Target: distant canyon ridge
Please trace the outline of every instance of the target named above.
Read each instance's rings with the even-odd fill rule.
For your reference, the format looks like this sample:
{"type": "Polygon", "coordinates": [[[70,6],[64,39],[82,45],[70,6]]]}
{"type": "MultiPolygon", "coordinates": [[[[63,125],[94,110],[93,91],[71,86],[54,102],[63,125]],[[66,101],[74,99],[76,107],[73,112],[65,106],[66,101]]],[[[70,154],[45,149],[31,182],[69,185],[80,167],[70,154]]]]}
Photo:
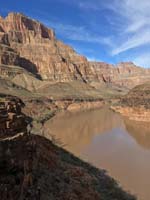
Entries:
{"type": "Polygon", "coordinates": [[[119,87],[124,87],[130,89],[137,85],[142,84],[150,80],[150,70],[139,67],[130,62],[119,63],[116,66],[102,62],[89,62],[87,58],[75,52],[75,50],[57,39],[53,30],[45,26],[39,22],[31,19],[19,13],[9,13],[7,17],[0,17],[0,77],[5,79],[6,78],[10,80],[14,83],[23,87],[29,90],[37,89],[43,87],[47,84],[52,83],[77,81],[86,83],[94,88],[98,88],[102,85],[113,85],[119,87]]]}

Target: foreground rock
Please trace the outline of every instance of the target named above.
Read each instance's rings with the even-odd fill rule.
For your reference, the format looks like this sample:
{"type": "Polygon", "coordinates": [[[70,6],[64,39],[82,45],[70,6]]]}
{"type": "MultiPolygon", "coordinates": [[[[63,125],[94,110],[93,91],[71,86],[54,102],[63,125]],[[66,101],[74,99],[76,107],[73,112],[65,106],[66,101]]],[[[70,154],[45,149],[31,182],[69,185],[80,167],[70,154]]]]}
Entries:
{"type": "MultiPolygon", "coordinates": [[[[9,133],[7,126],[6,127],[5,137],[2,131],[0,134],[0,199],[6,200],[22,200],[26,199],[31,200],[35,199],[36,200],[71,200],[88,200],[86,199],[95,200],[105,200],[109,199],[114,200],[134,200],[136,198],[122,190],[115,181],[106,174],[103,170],[99,170],[80,160],[54,144],[50,141],[40,136],[31,135],[29,129],[27,132],[21,117],[20,118],[21,112],[22,102],[16,98],[12,97],[7,98],[3,95],[3,102],[10,103],[6,105],[13,105],[16,110],[12,112],[15,114],[15,118],[11,121],[10,125],[13,131],[13,137],[9,133]],[[15,130],[15,124],[18,123],[18,119],[20,123],[19,130],[15,130]],[[21,127],[22,135],[17,135],[21,127]]],[[[1,116],[0,120],[7,121],[5,116],[1,116]]],[[[5,112],[9,114],[8,109],[4,107],[5,112]]]]}
{"type": "Polygon", "coordinates": [[[19,133],[23,133],[27,130],[26,129],[27,124],[25,115],[21,112],[21,109],[24,105],[22,101],[18,98],[10,96],[5,96],[7,95],[0,94],[0,139],[7,139],[9,136],[10,138],[12,137],[19,133]]]}
{"type": "Polygon", "coordinates": [[[128,94],[121,98],[119,102],[114,106],[111,108],[132,120],[139,121],[149,122],[150,120],[150,84],[149,82],[142,85],[138,86],[137,86],[128,93],[128,94]]]}
{"type": "Polygon", "coordinates": [[[84,200],[88,199],[93,200],[103,200],[108,199],[117,200],[134,200],[135,198],[128,194],[122,191],[118,186],[114,180],[107,176],[105,172],[97,169],[83,162],[60,148],[59,148],[54,145],[49,141],[39,136],[32,135],[30,136],[25,136],[19,137],[9,142],[0,142],[0,185],[1,183],[0,191],[0,195],[1,199],[11,199],[15,200],[30,199],[43,200],[47,199],[58,200],[68,200],[70,199],[75,200],[79,199],[84,200]]]}

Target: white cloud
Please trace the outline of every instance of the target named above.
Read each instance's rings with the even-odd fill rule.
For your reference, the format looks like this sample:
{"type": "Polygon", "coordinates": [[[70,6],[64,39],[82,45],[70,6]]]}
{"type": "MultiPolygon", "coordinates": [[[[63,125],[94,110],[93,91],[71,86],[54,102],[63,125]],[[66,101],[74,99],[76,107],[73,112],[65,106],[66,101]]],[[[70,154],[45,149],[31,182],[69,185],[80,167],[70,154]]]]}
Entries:
{"type": "Polygon", "coordinates": [[[131,37],[127,40],[121,45],[120,46],[115,48],[114,50],[113,48],[112,55],[116,55],[120,53],[134,48],[137,47],[141,46],[145,44],[149,44],[150,42],[150,29],[146,30],[145,30],[138,32],[140,33],[133,34],[135,35],[131,37]]]}
{"type": "Polygon", "coordinates": [[[122,18],[122,22],[124,25],[122,28],[121,26],[119,38],[114,38],[114,40],[118,40],[117,45],[113,48],[112,53],[112,55],[116,55],[118,54],[134,48],[139,47],[143,45],[148,44],[150,43],[150,1],[148,0],[136,1],[138,0],[124,0],[120,1],[118,0],[114,0],[113,8],[112,8],[115,13],[121,18],[122,18]]]}
{"type": "MultiPolygon", "coordinates": [[[[98,12],[94,12],[99,10],[99,14],[103,10],[107,9],[112,11],[111,15],[105,16],[107,19],[108,24],[104,24],[107,26],[111,26],[109,30],[113,29],[114,33],[108,33],[109,37],[104,37],[98,34],[91,32],[93,31],[90,27],[86,28],[86,26],[77,26],[66,24],[64,24],[57,22],[46,21],[46,24],[50,27],[54,28],[58,34],[62,35],[64,38],[69,39],[73,41],[79,41],[92,43],[103,44],[109,46],[110,53],[112,57],[135,48],[139,48],[139,56],[133,60],[137,65],[150,66],[150,54],[144,53],[143,50],[144,45],[150,45],[150,0],[104,0],[106,1],[98,0],[74,0],[70,1],[66,0],[58,0],[75,6],[81,9],[82,15],[87,15],[86,24],[93,23],[92,18],[88,21],[89,17],[88,13],[90,16],[94,15],[94,19],[98,16],[98,12]],[[142,51],[141,56],[140,55],[142,51]]],[[[99,26],[98,21],[95,27],[99,29],[104,27],[99,26]]],[[[95,57],[90,57],[89,60],[95,60],[95,57]]]]}
{"type": "Polygon", "coordinates": [[[67,39],[78,41],[93,43],[105,44],[109,46],[113,45],[111,39],[106,37],[102,37],[98,35],[94,34],[88,30],[83,26],[75,26],[66,24],[62,24],[57,22],[56,23],[48,21],[45,21],[45,24],[54,29],[55,31],[56,29],[56,33],[58,33],[62,35],[67,39]]]}
{"type": "MultiPolygon", "coordinates": [[[[112,26],[117,23],[118,27],[117,25],[116,35],[112,38],[107,38],[106,43],[112,44],[111,45],[112,49],[111,53],[113,56],[129,50],[150,43],[150,0],[120,0],[116,0],[108,1],[103,2],[100,0],[95,0],[91,1],[87,0],[86,2],[83,0],[76,0],[74,3],[79,7],[84,10],[95,11],[104,9],[108,9],[113,11],[116,14],[118,22],[117,20],[116,22],[116,18],[112,18],[108,25],[112,26]]],[[[104,42],[105,44],[105,40],[104,38],[104,42]]]]}
{"type": "Polygon", "coordinates": [[[131,23],[131,25],[129,25],[125,31],[127,33],[132,33],[136,32],[140,30],[146,26],[149,25],[150,22],[145,19],[141,19],[138,21],[133,22],[135,23],[131,23]]]}

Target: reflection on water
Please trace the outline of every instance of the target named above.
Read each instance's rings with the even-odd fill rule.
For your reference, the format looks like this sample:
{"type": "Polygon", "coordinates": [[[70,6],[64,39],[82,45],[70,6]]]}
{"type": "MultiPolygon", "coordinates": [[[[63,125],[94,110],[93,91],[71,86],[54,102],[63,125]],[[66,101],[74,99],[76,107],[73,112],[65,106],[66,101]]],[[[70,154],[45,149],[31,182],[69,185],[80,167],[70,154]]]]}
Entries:
{"type": "Polygon", "coordinates": [[[150,124],[146,123],[134,122],[127,119],[123,119],[120,115],[115,113],[111,111],[107,108],[103,108],[103,109],[91,111],[76,113],[62,113],[58,115],[54,118],[46,123],[45,127],[47,132],[51,133],[61,140],[66,146],[65,148],[83,159],[88,161],[98,167],[102,168],[107,169],[109,173],[121,183],[126,189],[131,191],[132,193],[137,194],[140,199],[145,200],[149,200],[150,198],[150,149],[150,124]]]}
{"type": "Polygon", "coordinates": [[[66,145],[66,148],[70,151],[74,153],[79,156],[84,148],[85,148],[90,144],[94,137],[94,136],[102,134],[107,131],[111,130],[116,127],[119,126],[119,127],[124,126],[123,122],[119,115],[109,111],[108,109],[101,109],[103,110],[86,111],[84,112],[72,113],[66,112],[68,113],[60,113],[46,124],[46,132],[49,132],[48,131],[57,138],[61,139],[61,142],[66,145]]]}
{"type": "Polygon", "coordinates": [[[124,120],[126,127],[126,129],[130,135],[136,139],[137,143],[145,148],[150,149],[150,123],[148,122],[142,122],[134,121],[126,119],[124,120]]]}

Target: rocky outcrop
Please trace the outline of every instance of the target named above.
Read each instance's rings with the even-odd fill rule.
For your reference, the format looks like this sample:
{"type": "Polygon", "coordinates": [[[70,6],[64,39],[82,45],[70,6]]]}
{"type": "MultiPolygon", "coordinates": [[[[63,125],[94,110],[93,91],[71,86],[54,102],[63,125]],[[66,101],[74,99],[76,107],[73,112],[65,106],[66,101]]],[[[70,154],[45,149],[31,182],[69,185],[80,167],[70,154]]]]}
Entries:
{"type": "Polygon", "coordinates": [[[4,139],[9,137],[13,137],[16,134],[26,132],[26,126],[27,124],[25,116],[21,111],[22,107],[24,106],[23,102],[19,99],[15,97],[10,96],[0,95],[0,139],[4,139]]]}
{"type": "MultiPolygon", "coordinates": [[[[1,60],[0,64],[11,65],[18,65],[30,72],[34,75],[39,79],[45,80],[49,82],[61,82],[80,81],[91,84],[93,86],[99,88],[101,84],[118,85],[116,86],[131,88],[136,85],[144,82],[150,78],[150,70],[143,69],[139,67],[137,67],[132,63],[121,63],[116,66],[111,65],[104,63],[88,62],[86,58],[76,53],[71,47],[56,39],[55,34],[53,30],[46,27],[39,22],[31,19],[21,14],[17,13],[9,13],[7,17],[4,18],[0,17],[0,44],[1,48],[0,59],[1,60]]],[[[37,83],[34,81],[34,85],[37,83]]],[[[31,88],[30,86],[27,88],[31,88]]]]}
{"type": "Polygon", "coordinates": [[[6,45],[2,44],[0,44],[0,65],[12,65],[17,64],[18,56],[18,55],[13,49],[6,45]]]}
{"type": "Polygon", "coordinates": [[[40,39],[42,43],[42,40],[47,39],[54,40],[55,38],[54,31],[45,27],[45,26],[38,22],[30,19],[19,13],[9,13],[7,17],[5,19],[1,17],[0,19],[0,23],[1,39],[2,43],[8,44],[13,43],[24,43],[26,44],[39,42],[40,39]]]}
{"type": "Polygon", "coordinates": [[[118,103],[115,105],[111,108],[118,112],[132,120],[139,121],[149,122],[150,120],[150,82],[137,86],[128,93],[128,94],[121,98],[120,99],[118,103]]]}

